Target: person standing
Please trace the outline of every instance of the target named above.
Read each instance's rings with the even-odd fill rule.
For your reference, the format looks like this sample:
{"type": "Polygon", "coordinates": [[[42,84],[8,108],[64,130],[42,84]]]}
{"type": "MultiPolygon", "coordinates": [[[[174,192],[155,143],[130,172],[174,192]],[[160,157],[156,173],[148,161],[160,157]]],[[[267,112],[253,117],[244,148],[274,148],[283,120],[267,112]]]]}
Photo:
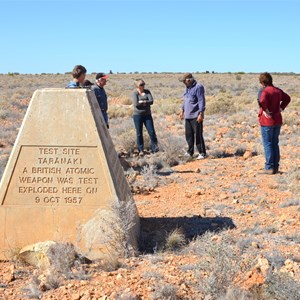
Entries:
{"type": "Polygon", "coordinates": [[[144,148],[143,129],[143,125],[145,125],[149,135],[151,142],[150,148],[152,153],[159,152],[158,143],[151,112],[151,106],[153,103],[153,98],[151,92],[147,89],[145,89],[145,82],[141,79],[135,80],[136,88],[133,94],[133,105],[134,107],[133,118],[136,131],[136,140],[138,148],[139,153],[140,157],[144,155],[144,148]]]}
{"type": "Polygon", "coordinates": [[[187,155],[193,158],[194,152],[194,145],[196,142],[196,146],[199,153],[196,159],[202,159],[206,158],[206,149],[204,140],[203,135],[203,126],[204,114],[206,106],[204,86],[196,81],[191,73],[185,73],[179,80],[185,84],[186,88],[185,92],[183,96],[183,101],[182,110],[180,114],[180,118],[181,120],[185,119],[185,135],[188,146],[187,155]]]}
{"type": "Polygon", "coordinates": [[[103,73],[97,73],[96,75],[95,82],[96,80],[96,85],[93,85],[91,88],[94,92],[101,110],[105,122],[107,126],[108,129],[109,127],[108,116],[107,112],[108,108],[107,95],[105,91],[104,87],[106,84],[109,77],[103,73]]]}
{"type": "Polygon", "coordinates": [[[73,79],[73,80],[69,82],[69,84],[65,87],[68,88],[78,88],[82,87],[79,85],[83,84],[84,81],[86,76],[87,71],[85,67],[81,65],[76,65],[73,69],[72,73],[73,79]]]}
{"type": "Polygon", "coordinates": [[[261,173],[265,174],[269,174],[269,175],[278,173],[279,169],[280,155],[279,142],[279,138],[282,122],[282,116],[281,112],[287,107],[291,100],[290,96],[278,88],[273,85],[273,81],[272,76],[266,72],[259,75],[259,81],[262,86],[262,90],[261,88],[258,95],[259,107],[259,121],[261,128],[262,142],[263,142],[265,157],[265,170],[261,173]]]}

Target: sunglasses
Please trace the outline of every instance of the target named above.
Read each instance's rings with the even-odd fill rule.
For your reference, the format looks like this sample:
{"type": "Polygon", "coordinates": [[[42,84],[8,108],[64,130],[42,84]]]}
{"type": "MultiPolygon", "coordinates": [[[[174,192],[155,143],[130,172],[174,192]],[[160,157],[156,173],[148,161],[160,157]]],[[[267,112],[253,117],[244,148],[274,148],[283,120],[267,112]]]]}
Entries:
{"type": "Polygon", "coordinates": [[[145,83],[143,83],[138,86],[145,86],[145,83]]]}

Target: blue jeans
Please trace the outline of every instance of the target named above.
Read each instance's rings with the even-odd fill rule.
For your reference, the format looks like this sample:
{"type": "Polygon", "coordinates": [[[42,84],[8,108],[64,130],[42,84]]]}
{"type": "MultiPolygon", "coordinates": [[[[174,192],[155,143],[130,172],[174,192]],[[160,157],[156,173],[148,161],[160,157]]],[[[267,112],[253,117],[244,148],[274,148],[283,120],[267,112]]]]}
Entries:
{"type": "Polygon", "coordinates": [[[261,126],[261,130],[263,145],[264,146],[265,158],[266,162],[265,163],[265,169],[268,170],[278,170],[279,166],[280,157],[279,142],[279,138],[281,126],[277,125],[278,126],[261,126]]]}
{"type": "Polygon", "coordinates": [[[156,132],[155,132],[153,120],[151,115],[133,115],[133,118],[136,130],[136,140],[139,152],[144,151],[143,127],[144,124],[147,130],[151,141],[151,146],[150,144],[151,150],[152,152],[156,152],[158,151],[157,140],[156,132]]]}

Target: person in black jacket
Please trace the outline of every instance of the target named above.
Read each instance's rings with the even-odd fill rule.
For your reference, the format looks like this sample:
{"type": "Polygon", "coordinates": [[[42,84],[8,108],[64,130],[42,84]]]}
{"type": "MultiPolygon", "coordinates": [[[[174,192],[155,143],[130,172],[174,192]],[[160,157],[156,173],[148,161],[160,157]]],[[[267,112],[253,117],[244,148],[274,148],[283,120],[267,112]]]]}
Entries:
{"type": "Polygon", "coordinates": [[[140,157],[144,155],[144,148],[143,129],[143,125],[145,125],[149,135],[151,142],[151,152],[154,153],[159,150],[157,145],[158,143],[156,133],[154,127],[153,119],[151,113],[151,106],[153,103],[153,98],[151,92],[145,88],[145,82],[141,79],[135,81],[136,89],[133,94],[133,105],[134,107],[133,118],[136,130],[136,139],[139,153],[140,157]]]}
{"type": "Polygon", "coordinates": [[[97,73],[96,76],[95,81],[96,79],[96,85],[94,85],[90,88],[95,92],[95,95],[99,104],[100,108],[102,112],[103,117],[107,126],[108,129],[109,127],[108,114],[107,112],[108,108],[107,95],[104,88],[107,82],[108,76],[103,73],[97,73]]]}

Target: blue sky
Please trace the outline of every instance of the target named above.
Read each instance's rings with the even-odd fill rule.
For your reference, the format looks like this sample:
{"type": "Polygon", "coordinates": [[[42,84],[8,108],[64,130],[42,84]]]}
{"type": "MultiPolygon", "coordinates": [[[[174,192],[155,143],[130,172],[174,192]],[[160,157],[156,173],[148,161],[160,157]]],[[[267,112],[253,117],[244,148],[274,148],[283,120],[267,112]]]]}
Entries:
{"type": "Polygon", "coordinates": [[[88,73],[101,71],[126,72],[200,71],[233,72],[239,71],[252,72],[268,71],[273,72],[293,72],[300,73],[300,40],[299,36],[300,26],[300,1],[281,1],[213,0],[208,1],[184,0],[121,1],[114,0],[82,1],[44,0],[28,1],[0,0],[0,21],[1,35],[0,58],[0,73],[14,72],[27,73],[63,73],[71,70],[75,64],[82,64],[88,69],[88,73]]]}

